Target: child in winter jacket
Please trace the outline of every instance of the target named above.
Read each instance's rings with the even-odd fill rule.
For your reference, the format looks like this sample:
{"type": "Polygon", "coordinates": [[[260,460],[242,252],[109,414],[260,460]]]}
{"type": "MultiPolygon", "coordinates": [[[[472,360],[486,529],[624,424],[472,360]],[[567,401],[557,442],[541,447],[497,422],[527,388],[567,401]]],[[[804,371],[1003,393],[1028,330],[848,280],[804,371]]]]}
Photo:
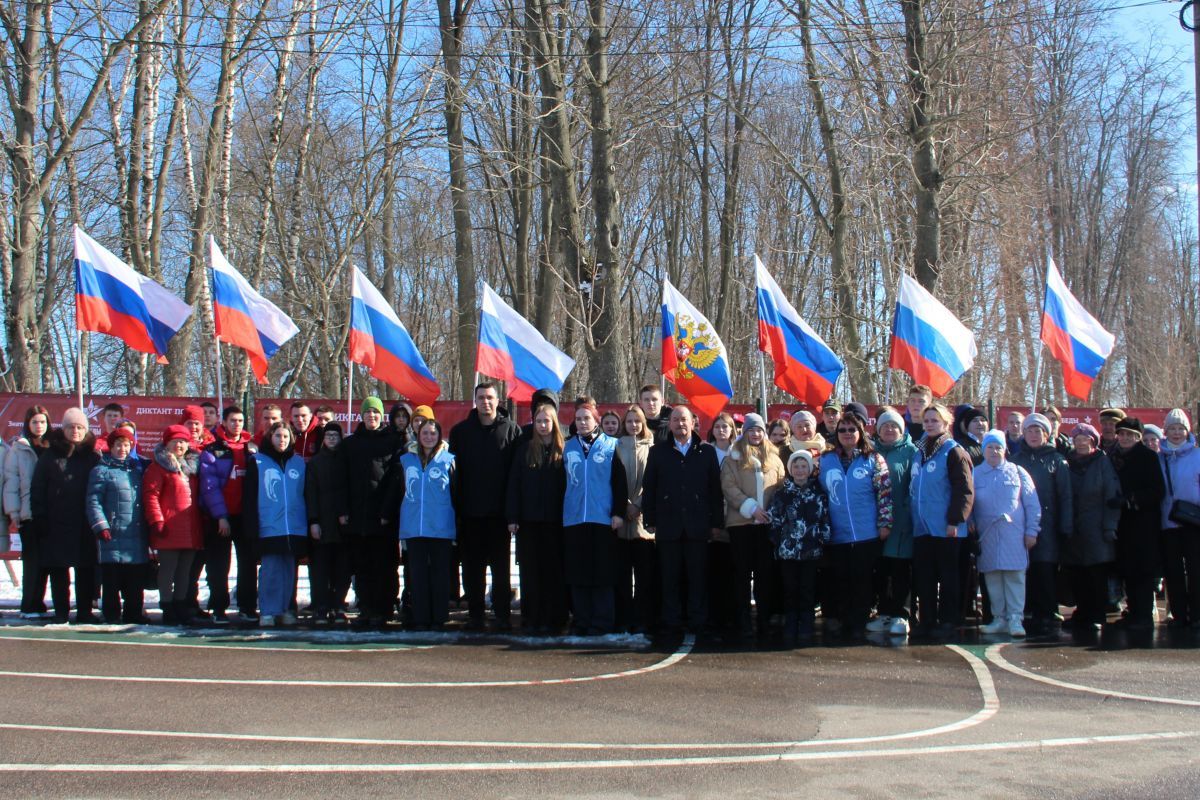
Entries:
{"type": "Polygon", "coordinates": [[[784,484],[774,495],[768,507],[770,522],[770,538],[781,566],[785,603],[784,643],[792,646],[799,640],[811,640],[814,626],[815,586],[816,569],[831,535],[827,496],[815,474],[813,457],[810,451],[801,449],[792,453],[787,462],[787,478],[784,484]]]}

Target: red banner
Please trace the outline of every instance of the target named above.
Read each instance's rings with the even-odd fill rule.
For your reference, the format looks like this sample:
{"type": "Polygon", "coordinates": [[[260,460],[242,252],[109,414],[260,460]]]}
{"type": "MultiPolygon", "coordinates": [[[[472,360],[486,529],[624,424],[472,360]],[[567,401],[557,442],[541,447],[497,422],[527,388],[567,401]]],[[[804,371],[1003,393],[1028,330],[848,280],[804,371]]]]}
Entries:
{"type": "MultiPolygon", "coordinates": [[[[124,416],[136,423],[138,432],[138,450],[149,457],[161,439],[163,430],[169,425],[179,423],[185,406],[199,404],[207,398],[197,398],[85,395],[83,408],[88,417],[92,432],[100,437],[102,410],[105,405],[115,402],[124,407],[124,416]]],[[[0,393],[0,431],[7,442],[22,432],[26,410],[33,405],[44,406],[50,413],[50,422],[53,427],[58,427],[66,410],[77,405],[75,395],[35,393],[0,393]]]]}

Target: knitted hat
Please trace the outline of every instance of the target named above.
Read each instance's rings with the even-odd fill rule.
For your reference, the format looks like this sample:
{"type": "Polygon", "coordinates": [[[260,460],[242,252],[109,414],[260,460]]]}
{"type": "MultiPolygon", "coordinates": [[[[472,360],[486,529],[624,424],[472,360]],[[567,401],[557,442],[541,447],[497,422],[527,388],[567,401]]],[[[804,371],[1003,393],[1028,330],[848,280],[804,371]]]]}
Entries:
{"type": "Polygon", "coordinates": [[[812,453],[807,449],[798,449],[791,454],[788,459],[787,466],[789,473],[792,462],[798,460],[802,460],[806,462],[811,470],[813,468],[814,460],[812,453]]]}
{"type": "Polygon", "coordinates": [[[339,423],[335,422],[329,422],[324,425],[323,430],[323,435],[327,435],[331,432],[336,432],[340,438],[343,434],[343,430],[339,423]]]}
{"type": "MultiPolygon", "coordinates": [[[[106,436],[106,441],[110,449],[111,449],[117,440],[122,438],[130,440],[131,444],[135,442],[135,436],[133,431],[126,427],[122,426],[114,429],[106,436]]],[[[190,440],[190,432],[189,437],[190,440]]]]}
{"type": "Polygon", "coordinates": [[[865,405],[856,401],[852,401],[845,404],[843,408],[843,413],[848,413],[853,414],[859,418],[865,426],[869,420],[869,413],[865,405]]]}
{"type": "Polygon", "coordinates": [[[1135,417],[1124,417],[1117,422],[1115,428],[1118,433],[1123,430],[1127,430],[1135,432],[1140,435],[1144,433],[1144,428],[1139,418],[1135,417]]]}
{"type": "Polygon", "coordinates": [[[203,424],[204,420],[204,410],[201,406],[195,405],[190,405],[185,407],[180,422],[185,424],[191,422],[198,422],[203,424]]]}
{"type": "Polygon", "coordinates": [[[434,413],[431,407],[427,405],[420,405],[415,407],[412,414],[413,417],[421,417],[428,420],[436,419],[434,413]]]}
{"type": "Polygon", "coordinates": [[[1145,424],[1143,428],[1143,434],[1152,436],[1158,439],[1164,438],[1164,432],[1160,427],[1152,424],[1145,424]]]}
{"type": "Polygon", "coordinates": [[[902,416],[895,409],[889,409],[881,414],[877,419],[876,426],[876,431],[880,430],[885,423],[892,423],[898,426],[902,433],[906,427],[902,416]]]}
{"type": "Polygon", "coordinates": [[[365,415],[366,411],[375,411],[382,416],[384,413],[384,407],[381,399],[376,396],[368,396],[362,403],[360,407],[360,413],[365,415]]]}
{"type": "Polygon", "coordinates": [[[757,428],[764,431],[766,430],[766,425],[763,417],[756,413],[748,413],[745,416],[743,427],[743,431],[748,431],[753,428],[757,428]]]}
{"type": "Polygon", "coordinates": [[[1100,443],[1100,435],[1094,426],[1086,423],[1080,423],[1075,426],[1070,434],[1073,440],[1080,436],[1087,436],[1092,439],[1094,447],[1098,447],[1100,443]]]}
{"type": "Polygon", "coordinates": [[[1042,428],[1045,432],[1047,437],[1051,436],[1052,429],[1052,425],[1049,419],[1041,413],[1033,413],[1026,416],[1022,426],[1022,432],[1032,426],[1037,426],[1042,428]]]}
{"type": "Polygon", "coordinates": [[[1190,432],[1191,428],[1190,421],[1185,411],[1180,408],[1176,408],[1169,411],[1164,420],[1163,427],[1164,429],[1169,426],[1175,424],[1181,424],[1190,432]]]}
{"type": "Polygon", "coordinates": [[[807,419],[811,425],[816,426],[817,422],[815,415],[811,412],[807,410],[802,409],[794,412],[791,419],[793,420],[798,419],[807,419]]]}
{"type": "Polygon", "coordinates": [[[1003,450],[1007,449],[1007,443],[1005,434],[1002,430],[992,429],[985,434],[982,441],[982,447],[986,450],[987,447],[992,444],[998,445],[1003,450]]]}
{"type": "Polygon", "coordinates": [[[65,412],[62,419],[62,425],[65,426],[69,424],[78,424],[88,428],[89,422],[87,415],[83,410],[77,407],[71,407],[65,412]]]}
{"type": "Polygon", "coordinates": [[[1119,421],[1126,418],[1126,412],[1120,408],[1113,407],[1111,408],[1106,408],[1100,411],[1099,414],[1100,419],[1112,418],[1119,421]]]}
{"type": "Polygon", "coordinates": [[[182,439],[190,443],[192,439],[191,431],[185,426],[181,424],[169,425],[164,431],[162,440],[165,444],[177,439],[182,439]]]}

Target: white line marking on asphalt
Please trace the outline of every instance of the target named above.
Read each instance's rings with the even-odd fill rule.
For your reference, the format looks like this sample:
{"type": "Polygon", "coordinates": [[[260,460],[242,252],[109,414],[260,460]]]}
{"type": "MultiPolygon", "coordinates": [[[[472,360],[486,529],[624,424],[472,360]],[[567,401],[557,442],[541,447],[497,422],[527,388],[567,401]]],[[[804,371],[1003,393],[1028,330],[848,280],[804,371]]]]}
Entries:
{"type": "Polygon", "coordinates": [[[695,639],[688,635],[674,653],[662,660],[648,666],[606,674],[563,678],[485,681],[358,681],[274,679],[233,679],[186,677],[126,676],[38,672],[0,671],[0,677],[60,680],[205,685],[268,686],[364,688],[498,688],[573,684],[633,677],[668,668],[682,661],[690,652],[695,639]]]}
{"type": "Polygon", "coordinates": [[[994,716],[999,710],[1000,705],[990,673],[983,661],[968,651],[953,645],[948,645],[949,649],[963,657],[971,667],[982,695],[983,707],[973,715],[952,723],[932,728],[873,736],[815,740],[760,742],[654,743],[561,742],[478,741],[390,739],[275,735],[103,728],[15,723],[0,723],[0,729],[61,733],[255,742],[389,747],[475,748],[570,750],[664,750],[675,751],[803,748],[878,743],[927,737],[959,731],[978,725],[994,716]]]}
{"type": "Polygon", "coordinates": [[[1,763],[0,772],[153,773],[414,773],[434,772],[547,771],[655,767],[659,768],[764,763],[780,763],[869,758],[890,758],[963,753],[1031,750],[1092,745],[1128,744],[1200,738],[1200,731],[1168,731],[1150,733],[980,743],[866,750],[838,750],[811,752],[636,759],[543,761],[314,764],[235,764],[145,763],[139,764],[1,763]]]}
{"type": "Polygon", "coordinates": [[[282,647],[256,644],[260,640],[248,639],[242,644],[198,644],[163,641],[139,641],[126,639],[58,638],[47,636],[26,636],[0,635],[0,640],[78,644],[94,644],[112,646],[157,647],[224,650],[247,650],[267,652],[308,653],[374,653],[432,649],[434,645],[401,644],[391,647],[282,647]]]}
{"type": "Polygon", "coordinates": [[[1141,695],[1099,688],[1068,682],[1037,674],[1019,667],[1006,660],[999,652],[1005,644],[997,644],[989,647],[985,652],[986,657],[995,665],[1013,674],[1048,685],[1071,690],[1122,699],[1163,704],[1193,707],[1200,707],[1200,701],[1174,698],[1141,695]]]}

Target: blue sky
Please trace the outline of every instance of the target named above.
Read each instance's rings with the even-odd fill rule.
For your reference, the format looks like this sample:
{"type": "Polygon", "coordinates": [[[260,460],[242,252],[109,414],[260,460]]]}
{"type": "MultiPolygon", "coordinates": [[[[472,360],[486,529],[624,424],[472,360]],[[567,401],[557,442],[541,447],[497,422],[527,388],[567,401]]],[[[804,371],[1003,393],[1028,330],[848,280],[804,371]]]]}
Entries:
{"type": "MultiPolygon", "coordinates": [[[[1178,14],[1184,3],[1180,0],[1117,0],[1112,4],[1121,6],[1113,11],[1111,19],[1112,28],[1140,49],[1151,47],[1163,48],[1163,56],[1177,56],[1181,62],[1176,72],[1177,86],[1184,91],[1194,110],[1195,99],[1194,51],[1193,36],[1180,26],[1178,14]]],[[[1189,142],[1181,148],[1179,183],[1195,188],[1197,157],[1193,128],[1189,126],[1189,142]]]]}

